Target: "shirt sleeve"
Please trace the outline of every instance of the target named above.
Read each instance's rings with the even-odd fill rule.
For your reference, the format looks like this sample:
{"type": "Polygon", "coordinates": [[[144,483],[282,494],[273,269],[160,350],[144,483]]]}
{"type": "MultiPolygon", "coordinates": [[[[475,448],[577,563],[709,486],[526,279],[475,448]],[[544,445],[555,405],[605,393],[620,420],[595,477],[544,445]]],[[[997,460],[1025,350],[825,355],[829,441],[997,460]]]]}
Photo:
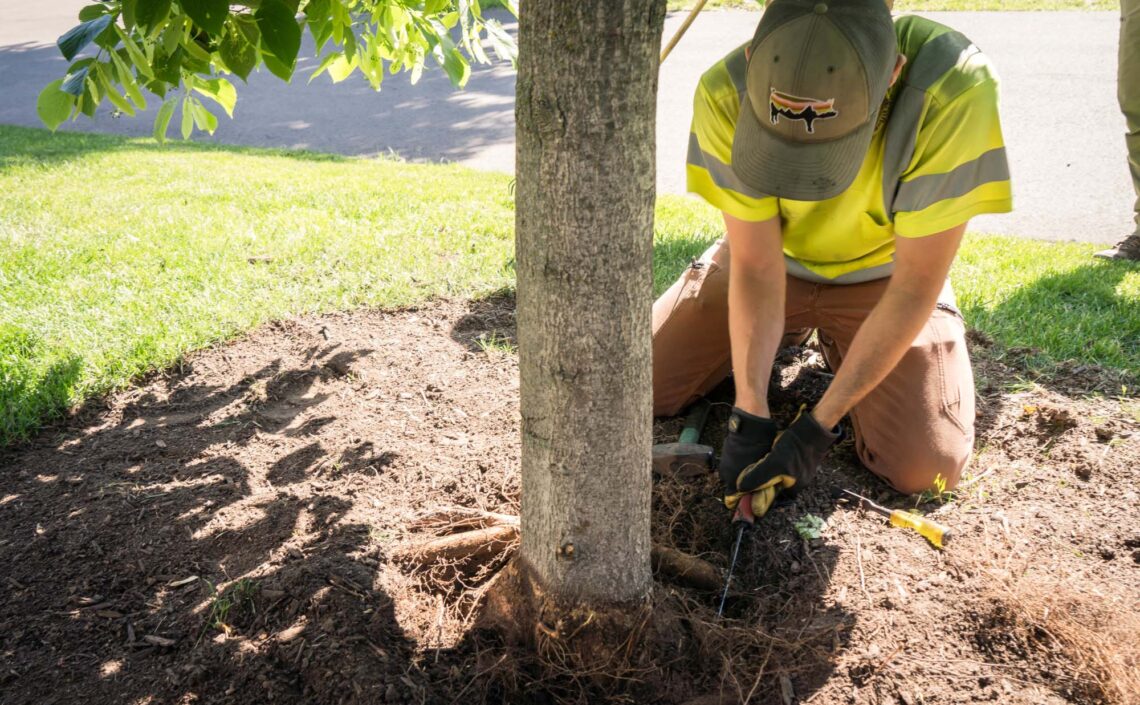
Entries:
{"type": "Polygon", "coordinates": [[[733,100],[713,100],[703,82],[698,86],[694,101],[694,112],[688,147],[686,173],[688,190],[700,196],[714,207],[740,220],[758,222],[775,217],[779,212],[777,199],[757,192],[742,183],[731,168],[732,139],[740,105],[732,106],[733,100]]]}
{"type": "Polygon", "coordinates": [[[939,233],[957,226],[980,214],[1012,211],[1012,200],[1009,168],[999,119],[997,81],[990,78],[971,87],[943,105],[929,112],[920,128],[915,147],[915,155],[900,180],[893,206],[896,235],[915,238],[939,233]]]}

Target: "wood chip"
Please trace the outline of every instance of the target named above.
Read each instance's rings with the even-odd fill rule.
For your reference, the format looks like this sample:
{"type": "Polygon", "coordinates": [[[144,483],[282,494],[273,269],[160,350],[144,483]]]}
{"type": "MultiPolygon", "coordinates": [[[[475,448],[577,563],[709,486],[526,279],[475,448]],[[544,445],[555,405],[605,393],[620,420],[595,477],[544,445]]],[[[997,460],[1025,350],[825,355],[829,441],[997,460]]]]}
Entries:
{"type": "Polygon", "coordinates": [[[114,610],[98,610],[95,614],[100,617],[111,619],[118,619],[122,617],[122,613],[114,610]]]}
{"type": "Polygon", "coordinates": [[[154,635],[145,635],[142,640],[152,645],[163,647],[169,647],[173,646],[177,643],[176,640],[154,635]]]}
{"type": "Polygon", "coordinates": [[[195,582],[199,579],[198,576],[194,575],[186,578],[174,581],[168,584],[169,587],[175,588],[185,586],[195,582]]]}
{"type": "Polygon", "coordinates": [[[168,446],[167,445],[164,441],[160,439],[161,440],[156,440],[155,444],[160,448],[165,448],[168,446]]]}

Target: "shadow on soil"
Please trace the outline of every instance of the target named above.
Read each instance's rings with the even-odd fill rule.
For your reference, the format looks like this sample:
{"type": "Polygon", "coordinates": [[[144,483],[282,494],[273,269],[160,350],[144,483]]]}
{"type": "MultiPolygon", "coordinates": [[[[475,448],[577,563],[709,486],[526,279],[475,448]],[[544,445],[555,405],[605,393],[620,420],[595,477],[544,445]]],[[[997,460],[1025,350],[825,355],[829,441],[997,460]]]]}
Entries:
{"type": "Polygon", "coordinates": [[[7,495],[0,504],[0,553],[7,568],[1,617],[5,668],[0,687],[5,703],[124,702],[179,702],[196,695],[206,702],[331,702],[369,690],[368,702],[385,683],[414,670],[413,648],[395,621],[392,597],[373,587],[378,556],[360,555],[369,543],[369,525],[344,520],[352,504],[343,498],[278,491],[327,466],[326,477],[382,472],[387,460],[364,441],[331,460],[314,442],[273,462],[261,486],[252,484],[249,470],[226,451],[249,443],[261,430],[307,437],[320,427],[320,422],[292,423],[307,407],[321,403],[321,395],[308,394],[312,383],[369,351],[311,350],[319,365],[287,370],[270,364],[232,387],[180,384],[187,370],[151,384],[124,407],[120,423],[98,427],[98,407],[81,412],[73,424],[0,457],[7,495]],[[373,662],[340,661],[355,641],[377,645],[373,662]],[[256,582],[234,582],[218,593],[213,586],[253,573],[256,582]],[[250,640],[226,638],[230,632],[240,632],[267,649],[250,650],[250,640]],[[331,695],[323,671],[343,679],[331,695]]]}
{"type": "MultiPolygon", "coordinates": [[[[493,635],[475,631],[448,645],[407,633],[407,584],[394,583],[389,537],[378,535],[366,512],[403,510],[397,498],[377,509],[366,488],[386,478],[409,449],[350,436],[339,450],[321,440],[331,427],[324,406],[337,398],[355,398],[367,363],[384,369],[386,356],[356,344],[315,343],[291,362],[269,361],[235,382],[223,382],[236,344],[193,356],[178,371],[159,376],[114,399],[92,403],[62,425],[0,455],[5,487],[0,493],[0,562],[9,567],[0,586],[0,699],[7,703],[229,703],[262,702],[309,703],[595,702],[620,696],[663,702],[726,702],[781,703],[779,675],[804,699],[826,683],[853,616],[823,598],[838,552],[825,541],[797,539],[791,524],[804,508],[826,517],[829,507],[811,498],[798,500],[797,509],[775,509],[743,548],[725,621],[714,618],[717,596],[660,582],[654,603],[675,617],[678,639],[639,667],[633,681],[595,680],[497,642],[493,635]]],[[[657,478],[654,499],[654,539],[725,566],[733,535],[712,478],[657,478]]],[[[461,358],[476,360],[479,335],[514,338],[513,298],[499,295],[456,313],[437,334],[469,348],[461,358]]],[[[293,326],[282,326],[282,346],[305,343],[293,326]]],[[[505,426],[488,444],[512,442],[517,426],[505,426]]]]}

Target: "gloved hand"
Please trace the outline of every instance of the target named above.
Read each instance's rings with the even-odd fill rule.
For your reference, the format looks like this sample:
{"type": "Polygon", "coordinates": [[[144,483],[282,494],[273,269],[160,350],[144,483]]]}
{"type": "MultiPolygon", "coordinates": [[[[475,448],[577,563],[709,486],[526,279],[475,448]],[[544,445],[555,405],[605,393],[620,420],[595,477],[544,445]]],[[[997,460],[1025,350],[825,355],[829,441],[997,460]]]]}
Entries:
{"type": "Polygon", "coordinates": [[[747,466],[759,460],[768,454],[778,434],[778,428],[773,420],[756,416],[734,407],[728,423],[728,432],[723,443],[719,466],[719,475],[724,485],[725,505],[734,510],[742,495],[737,490],[737,481],[740,474],[747,466]]]}
{"type": "Polygon", "coordinates": [[[777,436],[769,453],[757,461],[750,464],[741,471],[737,479],[737,489],[740,494],[751,493],[753,514],[760,516],[768,510],[780,490],[809,483],[814,477],[820,463],[829,449],[842,436],[838,427],[829,431],[821,427],[805,406],[800,408],[800,412],[788,428],[777,436]]]}

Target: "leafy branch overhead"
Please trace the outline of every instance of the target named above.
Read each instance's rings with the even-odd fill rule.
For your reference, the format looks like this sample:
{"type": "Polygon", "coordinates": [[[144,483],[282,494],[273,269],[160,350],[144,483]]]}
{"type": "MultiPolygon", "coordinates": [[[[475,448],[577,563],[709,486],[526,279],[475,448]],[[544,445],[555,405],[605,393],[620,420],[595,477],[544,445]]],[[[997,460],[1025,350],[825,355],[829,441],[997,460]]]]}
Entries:
{"type": "MultiPolygon", "coordinates": [[[[232,3],[225,0],[121,0],[88,5],[79,12],[80,24],[59,38],[58,47],[70,64],[65,76],[44,88],[37,101],[38,116],[51,130],[81,114],[91,117],[105,99],[119,112],[132,116],[147,107],[146,92],[162,101],[154,122],[154,137],[163,142],[175,113],[180,113],[182,137],[187,138],[196,128],[213,134],[218,122],[204,98],[232,116],[238,93],[228,76],[234,75],[245,81],[260,65],[287,82],[294,76],[304,32],[309,32],[319,62],[309,81],[327,72],[338,83],[358,71],[379,91],[385,74],[409,71],[412,83],[417,82],[429,58],[444,69],[454,85],[461,88],[470,76],[470,62],[489,63],[485,42],[500,59],[514,63],[517,51],[513,40],[498,21],[484,17],[478,0],[249,0],[232,3]]],[[[517,15],[514,1],[503,3],[517,15]]]]}

